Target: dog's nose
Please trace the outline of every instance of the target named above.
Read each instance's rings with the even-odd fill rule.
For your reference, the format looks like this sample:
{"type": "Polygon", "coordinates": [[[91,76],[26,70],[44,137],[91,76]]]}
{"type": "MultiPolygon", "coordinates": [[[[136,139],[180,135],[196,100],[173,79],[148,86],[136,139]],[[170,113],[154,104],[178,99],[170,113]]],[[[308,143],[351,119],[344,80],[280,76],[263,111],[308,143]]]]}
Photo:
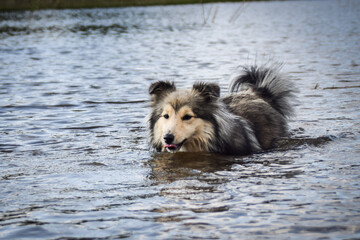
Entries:
{"type": "Polygon", "coordinates": [[[174,139],[174,135],[172,134],[165,134],[164,139],[166,144],[171,144],[172,143],[174,139]]]}

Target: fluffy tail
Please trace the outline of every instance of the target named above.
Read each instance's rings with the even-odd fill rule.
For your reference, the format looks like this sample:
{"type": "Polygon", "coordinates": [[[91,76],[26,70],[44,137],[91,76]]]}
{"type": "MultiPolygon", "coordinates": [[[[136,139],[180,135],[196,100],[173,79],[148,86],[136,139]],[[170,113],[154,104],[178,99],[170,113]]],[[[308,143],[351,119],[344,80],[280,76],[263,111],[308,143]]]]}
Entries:
{"type": "Polygon", "coordinates": [[[265,100],[271,104],[275,109],[285,117],[290,117],[293,113],[293,109],[290,103],[291,99],[294,95],[294,91],[293,84],[280,73],[281,65],[278,65],[269,67],[263,66],[254,66],[246,66],[242,67],[242,72],[232,82],[230,86],[230,91],[233,93],[250,88],[251,88],[265,100]]]}

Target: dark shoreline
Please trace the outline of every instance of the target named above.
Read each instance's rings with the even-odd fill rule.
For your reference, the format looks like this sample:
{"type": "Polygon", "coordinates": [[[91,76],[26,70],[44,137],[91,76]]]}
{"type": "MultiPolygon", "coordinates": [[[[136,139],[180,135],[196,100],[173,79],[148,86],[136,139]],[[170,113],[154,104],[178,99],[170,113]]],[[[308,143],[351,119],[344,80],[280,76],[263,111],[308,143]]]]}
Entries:
{"type": "Polygon", "coordinates": [[[2,0],[0,3],[0,10],[5,11],[24,10],[28,10],[53,9],[60,9],[93,8],[123,7],[136,6],[166,5],[185,4],[203,3],[220,2],[242,2],[245,0],[229,0],[225,1],[207,0],[74,0],[10,0],[2,0]]]}

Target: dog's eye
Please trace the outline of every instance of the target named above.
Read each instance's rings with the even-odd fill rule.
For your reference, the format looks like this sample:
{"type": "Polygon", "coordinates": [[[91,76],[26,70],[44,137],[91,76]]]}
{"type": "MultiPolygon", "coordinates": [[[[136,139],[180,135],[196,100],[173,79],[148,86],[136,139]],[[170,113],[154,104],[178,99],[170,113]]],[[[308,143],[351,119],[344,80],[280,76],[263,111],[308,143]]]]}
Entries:
{"type": "Polygon", "coordinates": [[[162,116],[166,119],[170,118],[169,117],[169,116],[170,115],[166,114],[162,116]]]}
{"type": "Polygon", "coordinates": [[[183,116],[182,119],[183,120],[189,120],[193,117],[192,116],[187,114],[183,116]]]}

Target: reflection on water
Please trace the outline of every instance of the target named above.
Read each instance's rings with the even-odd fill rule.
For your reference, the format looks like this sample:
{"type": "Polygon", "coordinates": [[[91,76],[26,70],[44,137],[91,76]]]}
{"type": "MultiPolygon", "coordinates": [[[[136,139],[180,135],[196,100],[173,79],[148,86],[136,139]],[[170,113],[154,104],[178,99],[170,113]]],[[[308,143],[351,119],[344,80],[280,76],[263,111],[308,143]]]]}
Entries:
{"type": "Polygon", "coordinates": [[[353,0],[328,1],[281,1],[240,3],[99,9],[0,12],[0,239],[7,239],[111,239],[126,238],[167,239],[290,239],[351,239],[360,237],[359,135],[360,131],[359,69],[360,2],[353,0]],[[228,80],[239,64],[267,61],[269,58],[285,62],[284,70],[295,83],[299,91],[296,106],[296,117],[290,121],[291,136],[277,142],[273,150],[248,156],[228,156],[206,153],[154,153],[147,145],[146,117],[150,109],[147,88],[154,80],[173,80],[180,87],[189,87],[198,79],[220,83],[223,95],[227,93],[228,80]]]}
{"type": "MultiPolygon", "coordinates": [[[[281,171],[270,169],[274,166],[290,165],[294,163],[293,159],[297,155],[289,157],[279,156],[278,152],[271,153],[267,153],[265,157],[261,154],[256,154],[252,156],[245,157],[241,157],[222,155],[207,153],[178,153],[174,154],[170,153],[158,153],[153,155],[153,158],[150,162],[151,170],[150,179],[158,183],[170,183],[178,180],[189,179],[197,179],[202,178],[203,182],[208,180],[203,176],[210,173],[216,173],[230,171],[235,168],[241,168],[241,172],[236,173],[237,178],[264,177],[286,178],[296,176],[300,171],[296,170],[292,171],[281,171]],[[266,171],[257,171],[260,165],[266,171]]],[[[275,149],[278,150],[288,151],[293,147],[303,146],[309,142],[311,143],[320,141],[324,144],[324,139],[322,138],[317,140],[311,139],[292,139],[284,140],[286,147],[282,146],[275,149]]],[[[325,141],[330,141],[326,139],[325,141]]]]}
{"type": "Polygon", "coordinates": [[[223,170],[225,171],[231,169],[231,165],[235,162],[235,158],[231,156],[222,155],[207,153],[178,153],[174,154],[170,153],[158,153],[154,154],[153,158],[150,162],[151,170],[150,179],[155,180],[158,182],[172,182],[181,179],[192,178],[197,178],[204,173],[214,172],[223,170]]]}

